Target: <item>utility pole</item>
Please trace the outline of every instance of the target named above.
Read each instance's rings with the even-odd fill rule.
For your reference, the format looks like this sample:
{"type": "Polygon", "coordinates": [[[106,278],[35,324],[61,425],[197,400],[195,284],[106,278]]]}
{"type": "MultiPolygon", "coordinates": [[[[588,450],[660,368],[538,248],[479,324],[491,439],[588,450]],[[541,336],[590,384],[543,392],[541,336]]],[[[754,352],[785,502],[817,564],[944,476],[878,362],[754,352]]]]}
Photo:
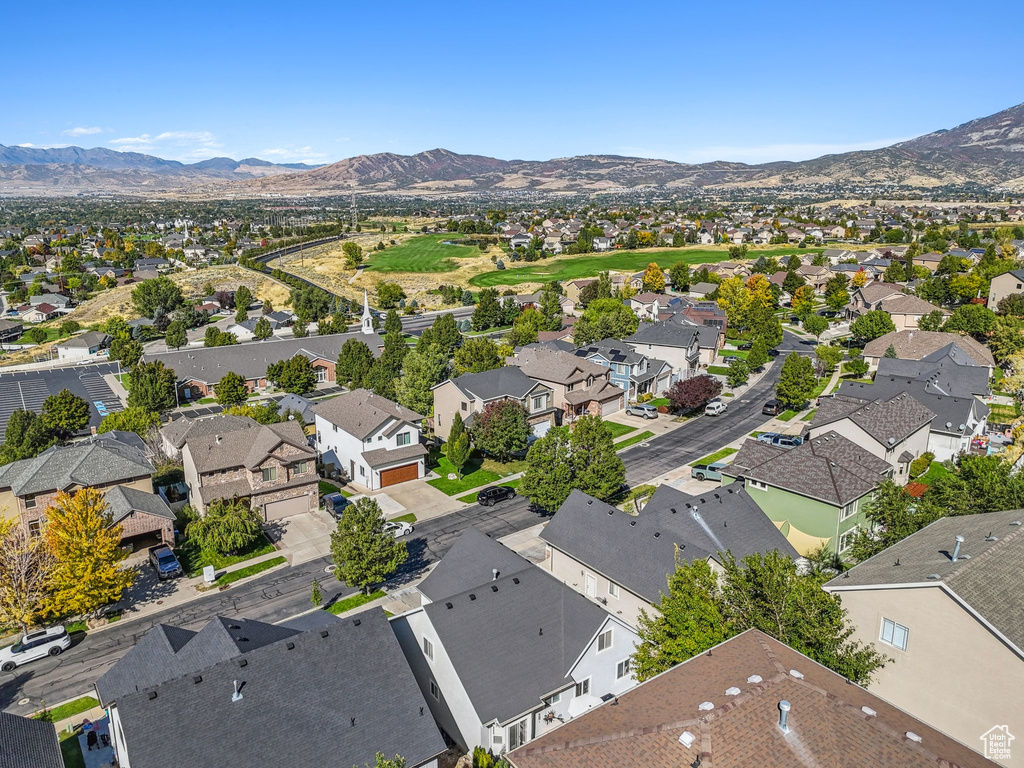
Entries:
{"type": "Polygon", "coordinates": [[[353,231],[358,224],[358,216],[357,209],[356,196],[355,192],[352,193],[351,202],[352,225],[353,231]]]}

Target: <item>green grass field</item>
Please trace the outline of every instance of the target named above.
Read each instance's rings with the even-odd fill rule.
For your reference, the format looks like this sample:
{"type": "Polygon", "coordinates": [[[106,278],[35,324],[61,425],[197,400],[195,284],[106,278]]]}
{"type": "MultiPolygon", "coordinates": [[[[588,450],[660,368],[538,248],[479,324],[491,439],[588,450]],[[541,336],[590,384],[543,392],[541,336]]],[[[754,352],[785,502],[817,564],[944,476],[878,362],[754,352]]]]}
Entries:
{"type": "MultiPolygon", "coordinates": [[[[496,270],[478,275],[470,279],[470,284],[477,287],[511,286],[526,282],[548,282],[552,280],[564,281],[595,276],[602,271],[640,271],[653,261],[666,270],[680,261],[692,265],[718,262],[729,258],[728,250],[680,249],[646,249],[587,254],[550,261],[543,260],[520,266],[511,266],[504,270],[496,270]]],[[[752,251],[747,257],[790,255],[794,249],[773,249],[761,251],[752,251]]],[[[506,260],[507,265],[513,264],[506,260]]]]}
{"type": "Polygon", "coordinates": [[[613,440],[631,432],[635,431],[637,427],[610,421],[604,421],[605,425],[611,433],[613,440]]]}
{"type": "Polygon", "coordinates": [[[620,451],[624,449],[653,437],[653,432],[646,430],[631,437],[629,437],[614,443],[615,451],[620,451]]]}
{"type": "MultiPolygon", "coordinates": [[[[710,464],[721,460],[729,456],[738,452],[737,448],[725,447],[690,464],[691,467],[696,466],[698,464],[710,464]]],[[[760,433],[751,433],[751,436],[753,436],[760,433]]]]}
{"type": "Polygon", "coordinates": [[[459,238],[457,234],[431,234],[413,238],[401,244],[379,252],[371,252],[366,259],[367,270],[378,272],[443,273],[457,270],[460,266],[451,259],[481,256],[481,252],[477,247],[461,245],[445,245],[444,241],[459,238]]]}
{"type": "Polygon", "coordinates": [[[326,610],[334,615],[338,615],[363,605],[374,600],[385,597],[385,593],[379,589],[369,594],[358,593],[349,597],[339,600],[327,606],[326,610]]]}

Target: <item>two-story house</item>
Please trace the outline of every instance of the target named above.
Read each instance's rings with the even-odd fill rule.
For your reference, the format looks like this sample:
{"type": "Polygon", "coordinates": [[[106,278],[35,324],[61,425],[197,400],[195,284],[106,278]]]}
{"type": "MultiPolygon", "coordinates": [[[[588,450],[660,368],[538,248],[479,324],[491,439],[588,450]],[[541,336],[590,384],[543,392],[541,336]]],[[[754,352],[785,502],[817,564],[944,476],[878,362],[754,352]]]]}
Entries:
{"type": "Polygon", "coordinates": [[[611,383],[609,377],[609,369],[578,357],[570,351],[562,350],[539,343],[520,348],[514,357],[508,358],[507,364],[517,367],[532,379],[551,388],[555,406],[562,410],[562,421],[570,421],[582,414],[608,416],[625,407],[623,390],[611,383]]]}
{"type": "Polygon", "coordinates": [[[951,344],[962,352],[962,363],[984,367],[992,375],[995,363],[992,353],[986,346],[969,336],[964,336],[954,333],[906,330],[891,332],[871,341],[864,348],[864,359],[869,365],[869,369],[875,371],[890,346],[895,350],[898,359],[925,361],[944,356],[951,344]]]}
{"type": "Polygon", "coordinates": [[[485,372],[464,374],[454,379],[449,379],[433,387],[434,399],[434,432],[443,439],[447,439],[455,414],[458,413],[467,425],[471,425],[476,414],[480,413],[490,403],[505,399],[516,399],[526,408],[534,436],[541,437],[553,426],[557,426],[560,410],[555,404],[552,388],[527,376],[521,369],[515,366],[504,366],[485,372]]]}
{"type": "Polygon", "coordinates": [[[301,425],[294,421],[268,425],[250,424],[234,424],[235,428],[199,435],[188,435],[181,452],[186,483],[192,507],[202,513],[213,499],[248,499],[252,508],[260,511],[265,521],[272,521],[315,510],[318,503],[318,476],[316,470],[316,452],[309,447],[301,425]]]}
{"type": "Polygon", "coordinates": [[[57,351],[59,360],[87,360],[95,357],[108,347],[111,340],[110,336],[105,333],[94,331],[89,331],[58,342],[54,346],[57,351]]]}
{"type": "MultiPolygon", "coordinates": [[[[870,281],[863,286],[850,291],[851,298],[846,310],[847,319],[854,319],[868,311],[878,309],[880,304],[883,300],[903,295],[903,287],[899,285],[877,281],[870,281]]],[[[842,266],[853,267],[860,270],[860,265],[838,265],[842,266]]]]}
{"type": "Polygon", "coordinates": [[[609,369],[611,382],[625,391],[630,402],[635,401],[641,395],[648,393],[656,396],[666,391],[672,382],[672,367],[666,362],[633,350],[628,342],[608,339],[578,348],[574,354],[609,369]]]}
{"type": "Polygon", "coordinates": [[[477,531],[468,528],[421,586],[431,595],[422,606],[392,618],[392,627],[435,720],[447,736],[467,751],[479,746],[497,753],[514,749],[636,685],[630,659],[640,638],[632,628],[539,568],[477,531]]]}
{"type": "Polygon", "coordinates": [[[991,280],[987,302],[987,307],[994,311],[998,308],[999,302],[1011,295],[1024,293],[1024,270],[1018,269],[996,276],[991,280]]]}
{"type": "Polygon", "coordinates": [[[365,389],[357,389],[314,405],[317,450],[324,465],[332,465],[347,474],[350,480],[372,490],[424,477],[427,449],[420,442],[422,415],[365,389]]]}
{"type": "MultiPolygon", "coordinates": [[[[655,360],[663,360],[671,367],[671,381],[687,379],[699,374],[701,362],[701,333],[703,326],[698,326],[682,318],[652,323],[641,323],[636,332],[622,341],[634,352],[655,360]]],[[[705,332],[705,344],[716,346],[719,329],[709,326],[705,332]]]]}

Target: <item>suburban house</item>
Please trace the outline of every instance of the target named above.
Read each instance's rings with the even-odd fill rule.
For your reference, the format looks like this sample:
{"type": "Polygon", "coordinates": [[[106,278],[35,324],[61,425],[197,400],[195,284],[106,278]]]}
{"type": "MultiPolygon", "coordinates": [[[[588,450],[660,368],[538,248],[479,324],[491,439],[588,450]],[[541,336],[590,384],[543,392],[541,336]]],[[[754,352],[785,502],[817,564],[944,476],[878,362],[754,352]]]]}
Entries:
{"type": "Polygon", "coordinates": [[[1010,295],[1024,293],[1024,270],[1018,269],[993,277],[990,283],[986,306],[995,312],[1000,301],[1010,295]]]}
{"type": "Polygon", "coordinates": [[[255,338],[255,329],[257,324],[261,319],[265,319],[270,326],[272,333],[276,335],[281,330],[287,326],[269,315],[253,315],[242,321],[229,325],[226,330],[231,333],[235,334],[239,341],[247,341],[255,338]]]}
{"type": "Polygon", "coordinates": [[[634,402],[642,395],[649,393],[655,397],[666,391],[672,382],[672,367],[666,362],[633,350],[630,343],[626,341],[620,342],[613,339],[608,339],[578,348],[575,352],[576,355],[606,368],[610,369],[610,381],[626,392],[628,401],[634,402]]]}
{"type": "Polygon", "coordinates": [[[135,433],[110,432],[71,445],[51,447],[35,458],[16,461],[0,467],[0,506],[6,517],[18,517],[31,534],[39,535],[45,522],[45,513],[60,492],[74,493],[84,488],[94,487],[104,491],[116,523],[122,525],[122,540],[127,541],[140,537],[154,538],[162,542],[173,542],[173,524],[175,517],[165,502],[153,492],[152,474],[155,470],[147,455],[143,441],[135,433]]]}
{"type": "MultiPolygon", "coordinates": [[[[995,764],[943,733],[762,632],[752,628],[697,655],[507,755],[514,768],[655,768],[710,767],[751,768],[814,766],[840,768],[879,766],[906,768],[994,768],[995,764]]],[[[976,733],[970,743],[980,749],[976,733]]],[[[945,693],[946,701],[957,700],[945,693]]]]}
{"type": "Polygon", "coordinates": [[[469,751],[478,745],[497,753],[516,748],[636,685],[629,663],[638,640],[635,630],[553,577],[479,532],[467,530],[435,568],[433,584],[424,583],[435,599],[392,619],[392,626],[435,719],[447,737],[469,751]],[[510,553],[522,563],[519,567],[507,563],[510,553]]]}
{"type": "Polygon", "coordinates": [[[0,344],[11,344],[20,339],[24,332],[24,328],[22,324],[16,321],[4,319],[0,321],[0,344]]]}
{"type": "Polygon", "coordinates": [[[671,297],[661,293],[645,292],[631,297],[628,301],[631,309],[640,320],[658,320],[662,313],[674,311],[682,306],[682,299],[678,297],[671,297]]]}
{"type": "Polygon", "coordinates": [[[54,725],[46,719],[36,719],[0,711],[0,742],[5,745],[7,753],[3,759],[5,768],[66,768],[54,725]]]}
{"type": "Polygon", "coordinates": [[[797,559],[798,553],[740,485],[733,485],[692,497],[668,485],[659,486],[638,515],[629,514],[574,489],[539,535],[546,543],[546,558],[540,566],[632,627],[636,627],[640,613],[657,605],[669,579],[680,561],[708,560],[713,570],[721,572],[721,557],[727,550],[738,559],[755,552],[779,551],[797,559]]]}
{"type": "Polygon", "coordinates": [[[830,431],[789,450],[749,439],[745,441],[729,466],[723,469],[723,485],[742,481],[750,496],[801,555],[806,555],[824,545],[840,554],[847,549],[864,520],[864,508],[879,485],[892,476],[893,466],[837,432],[830,431]]]}
{"type": "Polygon", "coordinates": [[[421,478],[425,475],[427,448],[420,442],[422,415],[365,389],[357,389],[314,405],[317,451],[323,464],[333,466],[347,475],[350,480],[372,491],[409,480],[421,478]]]}
{"type": "Polygon", "coordinates": [[[812,439],[831,432],[836,432],[894,467],[893,480],[900,485],[905,485],[909,479],[909,464],[928,450],[930,427],[936,414],[921,402],[901,389],[897,392],[867,399],[841,394],[828,398],[822,398],[810,425],[809,435],[812,439]]]}
{"type": "Polygon", "coordinates": [[[812,286],[817,293],[822,293],[828,280],[831,275],[828,269],[822,266],[802,265],[797,270],[797,274],[806,280],[808,284],[812,286]]]}
{"type": "Polygon", "coordinates": [[[851,299],[846,309],[847,319],[854,319],[871,310],[880,309],[883,300],[903,295],[903,287],[897,284],[878,281],[873,282],[869,281],[865,286],[851,289],[851,299]]]}
{"type": "Polygon", "coordinates": [[[59,360],[85,360],[93,358],[107,348],[111,340],[110,336],[105,333],[94,331],[89,331],[58,342],[54,346],[57,351],[59,360]]]}
{"type": "Polygon", "coordinates": [[[184,416],[170,421],[160,429],[161,450],[171,460],[180,460],[182,449],[189,438],[197,438],[207,435],[223,434],[227,432],[251,427],[258,423],[249,417],[222,414],[201,418],[191,418],[184,416]]]}
{"type": "Polygon", "coordinates": [[[704,338],[704,349],[717,346],[718,329],[712,326],[700,326],[689,323],[671,320],[654,323],[641,323],[635,333],[623,340],[633,352],[643,355],[649,359],[662,360],[671,367],[671,382],[690,378],[699,374],[701,362],[702,334],[704,338]]]}
{"type": "Polygon", "coordinates": [[[57,312],[56,308],[48,304],[41,304],[36,306],[24,305],[17,308],[19,320],[28,323],[41,323],[51,319],[56,316],[57,312]]]}
{"type": "Polygon", "coordinates": [[[410,768],[434,768],[445,746],[382,610],[371,610],[341,621],[322,611],[321,626],[303,629],[238,618],[214,617],[199,631],[157,623],[96,682],[97,698],[109,714],[110,733],[118,764],[123,768],[165,768],[169,754],[178,764],[192,768],[247,768],[254,765],[347,766],[372,764],[377,753],[402,755],[410,768]]]}
{"type": "Polygon", "coordinates": [[[318,504],[318,477],[316,469],[316,452],[309,447],[301,425],[293,421],[266,425],[251,423],[235,424],[233,429],[226,422],[222,431],[187,436],[181,451],[186,483],[192,507],[202,513],[210,502],[216,499],[248,499],[252,508],[260,511],[264,520],[268,522],[315,510],[318,504]]]}
{"type": "Polygon", "coordinates": [[[541,437],[553,426],[558,426],[558,415],[561,409],[556,406],[552,388],[529,377],[518,366],[504,366],[500,368],[478,373],[467,373],[434,386],[434,433],[446,441],[456,412],[467,425],[471,425],[475,415],[481,413],[488,404],[506,399],[518,400],[527,409],[529,422],[536,437],[541,437]]]}
{"type": "Polygon", "coordinates": [[[532,379],[549,387],[552,392],[554,405],[562,411],[562,420],[568,422],[577,416],[586,414],[606,416],[623,409],[625,396],[623,390],[611,383],[609,377],[609,369],[578,357],[573,352],[555,349],[539,343],[524,347],[517,351],[514,357],[506,359],[509,365],[515,366],[532,379]]]}
{"type": "Polygon", "coordinates": [[[703,299],[708,295],[716,291],[718,287],[717,284],[709,282],[698,282],[690,286],[689,293],[690,297],[697,299],[703,299]]]}
{"type": "Polygon", "coordinates": [[[586,286],[596,281],[596,278],[587,278],[569,281],[565,283],[563,287],[565,298],[572,302],[573,307],[579,306],[580,302],[580,294],[586,286]]]}
{"type": "MultiPolygon", "coordinates": [[[[879,361],[874,380],[877,384],[889,379],[910,379],[919,383],[932,393],[952,397],[970,397],[987,398],[992,395],[987,368],[975,365],[973,360],[959,347],[951,344],[921,360],[882,357],[879,361]]],[[[855,382],[847,381],[842,384],[852,384],[855,382]]]]}
{"type": "Polygon", "coordinates": [[[865,345],[863,357],[872,371],[876,370],[880,360],[891,345],[895,349],[897,358],[909,360],[928,360],[931,356],[952,344],[960,348],[964,353],[964,362],[970,359],[971,363],[988,369],[988,376],[992,375],[995,364],[991,351],[985,346],[971,337],[953,333],[912,330],[905,330],[887,333],[865,345]]]}
{"type": "Polygon", "coordinates": [[[905,294],[891,297],[880,301],[877,308],[889,314],[897,332],[917,329],[921,318],[937,310],[941,312],[947,318],[951,313],[915,296],[905,294]]]}
{"type": "Polygon", "coordinates": [[[825,584],[824,589],[840,596],[857,641],[870,642],[894,660],[876,672],[870,690],[937,729],[981,752],[986,734],[996,725],[1005,725],[1012,735],[1024,732],[1024,614],[1024,604],[1019,587],[1024,565],[1024,534],[1021,509],[941,518],[825,584]]]}

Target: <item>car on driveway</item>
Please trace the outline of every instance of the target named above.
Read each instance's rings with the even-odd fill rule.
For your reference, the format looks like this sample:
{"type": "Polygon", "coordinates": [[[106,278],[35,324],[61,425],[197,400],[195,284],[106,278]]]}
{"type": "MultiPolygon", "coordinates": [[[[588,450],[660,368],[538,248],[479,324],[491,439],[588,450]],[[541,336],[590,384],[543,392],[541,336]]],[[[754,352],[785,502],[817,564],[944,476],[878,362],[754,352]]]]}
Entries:
{"type": "Polygon", "coordinates": [[[762,408],[762,414],[767,415],[778,415],[781,411],[781,404],[776,399],[772,399],[767,401],[762,408]]]}
{"type": "Polygon", "coordinates": [[[725,413],[727,409],[727,404],[722,401],[712,401],[707,404],[704,410],[704,414],[708,416],[719,416],[725,413]]]}
{"type": "Polygon", "coordinates": [[[166,545],[158,545],[149,549],[149,561],[151,566],[155,569],[160,580],[177,577],[183,575],[183,570],[180,563],[170,547],[166,545]]]}
{"type": "Polygon", "coordinates": [[[691,477],[699,481],[710,480],[722,480],[722,471],[728,464],[724,462],[716,462],[709,464],[697,464],[691,467],[691,477]]]}
{"type": "Polygon", "coordinates": [[[410,523],[402,521],[392,521],[384,523],[383,531],[390,533],[396,538],[408,535],[412,533],[415,528],[410,523]]]}
{"type": "Polygon", "coordinates": [[[7,672],[13,671],[17,667],[34,660],[48,656],[58,656],[71,645],[71,639],[63,626],[56,626],[51,628],[27,633],[12,645],[0,650],[0,670],[7,672]]]}
{"type": "Polygon", "coordinates": [[[497,503],[504,500],[516,497],[516,489],[506,486],[488,486],[477,493],[477,503],[482,506],[492,506],[497,503]]]}
{"type": "Polygon", "coordinates": [[[323,495],[323,506],[325,510],[335,518],[340,518],[343,510],[349,503],[348,499],[339,492],[333,492],[323,495]]]}
{"type": "Polygon", "coordinates": [[[746,341],[748,342],[742,342],[735,347],[739,350],[746,351],[752,349],[752,342],[746,341]]]}
{"type": "Polygon", "coordinates": [[[646,404],[631,404],[626,407],[625,411],[627,415],[638,416],[647,419],[654,419],[658,418],[658,411],[656,407],[646,404]]]}

